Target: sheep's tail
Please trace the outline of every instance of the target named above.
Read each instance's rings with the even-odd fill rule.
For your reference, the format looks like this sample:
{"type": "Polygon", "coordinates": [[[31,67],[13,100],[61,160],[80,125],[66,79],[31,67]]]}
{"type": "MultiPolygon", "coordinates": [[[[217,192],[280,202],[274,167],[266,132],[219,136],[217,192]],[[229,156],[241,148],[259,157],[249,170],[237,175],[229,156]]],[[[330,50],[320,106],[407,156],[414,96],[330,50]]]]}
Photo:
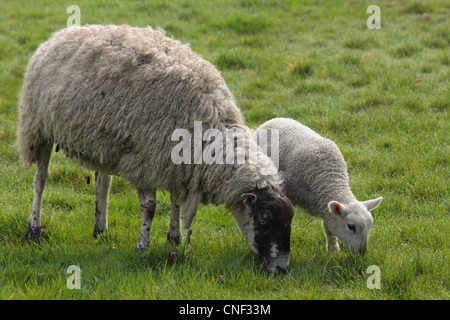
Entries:
{"type": "Polygon", "coordinates": [[[37,162],[38,152],[41,146],[51,144],[47,140],[42,137],[42,122],[36,111],[30,103],[31,99],[27,95],[27,91],[25,87],[21,93],[19,115],[19,120],[17,132],[17,148],[19,153],[21,164],[30,165],[37,162]]]}

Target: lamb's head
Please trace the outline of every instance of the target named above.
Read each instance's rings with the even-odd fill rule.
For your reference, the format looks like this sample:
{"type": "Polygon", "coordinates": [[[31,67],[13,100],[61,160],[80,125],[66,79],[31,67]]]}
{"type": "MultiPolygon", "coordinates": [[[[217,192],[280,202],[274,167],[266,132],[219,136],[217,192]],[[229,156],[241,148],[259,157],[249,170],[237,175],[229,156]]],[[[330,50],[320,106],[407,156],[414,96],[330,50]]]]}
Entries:
{"type": "Polygon", "coordinates": [[[362,202],[356,201],[347,204],[343,204],[336,201],[329,201],[328,206],[329,212],[331,213],[330,218],[325,220],[326,228],[334,235],[340,239],[342,243],[354,253],[365,253],[367,249],[370,230],[373,224],[373,218],[370,211],[376,208],[380,204],[382,197],[379,198],[362,202]]]}
{"type": "Polygon", "coordinates": [[[271,272],[275,272],[279,269],[284,269],[288,266],[290,258],[290,244],[291,222],[294,214],[294,210],[290,200],[286,197],[277,189],[263,189],[250,191],[241,195],[241,199],[240,203],[233,213],[242,233],[252,249],[259,257],[263,265],[271,272]]]}

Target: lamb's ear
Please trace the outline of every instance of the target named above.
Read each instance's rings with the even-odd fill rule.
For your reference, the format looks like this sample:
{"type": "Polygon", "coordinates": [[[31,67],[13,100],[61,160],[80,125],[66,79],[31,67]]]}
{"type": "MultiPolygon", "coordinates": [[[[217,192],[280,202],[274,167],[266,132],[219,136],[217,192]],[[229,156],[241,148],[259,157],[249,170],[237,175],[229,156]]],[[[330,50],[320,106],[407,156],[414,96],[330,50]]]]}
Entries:
{"type": "Polygon", "coordinates": [[[256,202],[257,198],[257,196],[255,194],[251,193],[245,193],[241,195],[241,199],[244,205],[250,207],[256,202]]]}
{"type": "Polygon", "coordinates": [[[370,211],[378,207],[378,206],[381,202],[383,198],[382,197],[378,197],[380,198],[364,201],[360,203],[362,204],[366,207],[368,211],[370,211]]]}
{"type": "Polygon", "coordinates": [[[345,206],[342,204],[336,201],[331,201],[328,203],[328,207],[330,212],[339,216],[342,216],[346,214],[345,211],[345,206]]]}
{"type": "Polygon", "coordinates": [[[279,187],[281,190],[283,192],[286,186],[288,179],[287,181],[287,176],[285,172],[283,171],[279,171],[278,174],[279,180],[280,178],[281,184],[280,183],[279,187]]]}

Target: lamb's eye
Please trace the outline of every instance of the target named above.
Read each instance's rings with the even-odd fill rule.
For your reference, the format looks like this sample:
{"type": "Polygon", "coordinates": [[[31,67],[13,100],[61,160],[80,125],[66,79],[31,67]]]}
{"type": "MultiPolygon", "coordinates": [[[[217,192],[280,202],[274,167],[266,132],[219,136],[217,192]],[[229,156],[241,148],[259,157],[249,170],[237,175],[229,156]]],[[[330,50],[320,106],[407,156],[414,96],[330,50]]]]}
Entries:
{"type": "Polygon", "coordinates": [[[352,230],[354,233],[356,231],[356,227],[355,224],[349,224],[351,223],[347,224],[348,229],[352,230]]]}

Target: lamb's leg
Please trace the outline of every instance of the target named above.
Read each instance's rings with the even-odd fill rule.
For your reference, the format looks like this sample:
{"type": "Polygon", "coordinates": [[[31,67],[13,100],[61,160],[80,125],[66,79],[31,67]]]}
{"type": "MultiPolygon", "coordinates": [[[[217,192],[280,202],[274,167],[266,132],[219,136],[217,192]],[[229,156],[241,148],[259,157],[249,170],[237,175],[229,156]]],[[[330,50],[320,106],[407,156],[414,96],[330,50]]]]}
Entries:
{"type": "Polygon", "coordinates": [[[180,244],[181,242],[180,216],[180,207],[173,198],[171,195],[171,206],[170,219],[169,230],[167,235],[167,239],[168,241],[176,246],[180,244]]]}
{"type": "Polygon", "coordinates": [[[96,172],[95,175],[95,222],[93,236],[97,237],[108,230],[107,213],[109,192],[111,183],[111,176],[107,174],[96,172]]]}
{"type": "Polygon", "coordinates": [[[41,235],[41,221],[40,217],[43,193],[44,191],[46,182],[49,176],[49,166],[51,155],[52,149],[52,145],[41,145],[38,153],[38,157],[35,176],[34,181],[34,195],[32,211],[29,221],[28,225],[27,234],[26,234],[29,239],[35,242],[39,242],[41,235]]]}
{"type": "Polygon", "coordinates": [[[325,223],[322,225],[324,226],[324,230],[326,237],[327,252],[331,254],[338,253],[339,253],[340,250],[338,242],[338,238],[329,231],[325,223]]]}
{"type": "Polygon", "coordinates": [[[151,226],[155,211],[156,207],[156,190],[144,191],[138,189],[138,195],[140,204],[141,212],[141,225],[138,243],[137,242],[136,248],[137,250],[147,248],[150,242],[151,226]]]}

